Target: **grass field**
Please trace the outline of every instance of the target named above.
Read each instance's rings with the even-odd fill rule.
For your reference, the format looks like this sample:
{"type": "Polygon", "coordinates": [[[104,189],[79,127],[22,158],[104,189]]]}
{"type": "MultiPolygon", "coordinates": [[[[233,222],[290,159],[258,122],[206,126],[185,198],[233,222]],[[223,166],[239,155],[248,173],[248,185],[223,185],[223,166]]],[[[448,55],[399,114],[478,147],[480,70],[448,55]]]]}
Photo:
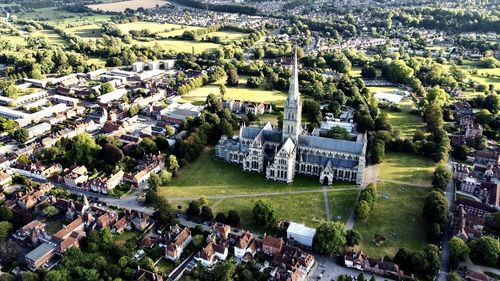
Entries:
{"type": "Polygon", "coordinates": [[[200,42],[183,40],[167,39],[161,40],[156,40],[145,42],[134,40],[132,44],[135,44],[143,46],[148,46],[152,47],[157,43],[160,47],[166,50],[170,50],[176,52],[186,52],[191,53],[194,48],[194,54],[198,54],[208,50],[214,50],[219,48],[223,45],[207,42],[200,42]]]}
{"type": "Polygon", "coordinates": [[[259,115],[258,120],[257,120],[252,124],[255,124],[260,126],[264,126],[267,122],[271,122],[273,125],[277,127],[278,125],[278,115],[272,114],[264,114],[260,116],[259,115]]]}
{"type": "MultiPolygon", "coordinates": [[[[283,105],[287,97],[287,95],[282,92],[273,90],[267,90],[263,88],[247,88],[245,83],[246,83],[247,76],[243,76],[239,78],[240,85],[237,87],[228,87],[225,96],[226,99],[234,99],[246,101],[273,103],[279,106],[283,105]]],[[[209,94],[214,94],[219,95],[220,91],[218,86],[226,81],[221,81],[216,83],[208,85],[192,90],[181,98],[183,102],[204,102],[209,94]]]]}
{"type": "MultiPolygon", "coordinates": [[[[260,199],[270,201],[275,208],[279,219],[287,219],[306,224],[313,227],[317,226],[326,219],[326,213],[322,188],[316,179],[311,177],[297,176],[293,184],[285,184],[266,180],[263,174],[243,172],[238,166],[214,160],[213,157],[214,149],[208,149],[201,154],[199,159],[183,168],[170,185],[161,187],[160,194],[166,197],[174,206],[181,205],[182,209],[186,209],[188,201],[197,199],[201,196],[214,196],[252,194],[256,195],[247,197],[217,198],[211,198],[208,205],[213,209],[214,215],[218,212],[226,213],[233,209],[238,211],[241,217],[242,226],[256,231],[268,231],[255,225],[252,220],[252,210],[256,201],[260,199]],[[291,191],[313,191],[308,193],[292,194],[286,194],[291,191]],[[277,194],[258,195],[256,193],[271,193],[273,192],[281,192],[277,194]]],[[[358,195],[359,189],[354,185],[346,183],[335,183],[328,192],[328,199],[330,203],[330,211],[333,217],[345,222],[358,195]],[[350,188],[346,190],[337,190],[340,188],[350,188]]]]}
{"type": "Polygon", "coordinates": [[[205,37],[211,37],[218,36],[221,38],[222,42],[232,42],[240,40],[245,38],[249,35],[248,34],[234,31],[216,31],[218,32],[213,32],[205,35],[205,37]]]}
{"type": "Polygon", "coordinates": [[[45,226],[45,230],[50,234],[54,234],[63,228],[63,226],[69,224],[64,219],[60,219],[45,226]]]}
{"type": "Polygon", "coordinates": [[[355,229],[361,233],[362,239],[360,247],[364,253],[373,258],[380,258],[386,255],[393,256],[397,252],[399,248],[405,248],[413,251],[422,249],[425,245],[425,233],[422,226],[425,225],[421,214],[423,206],[423,202],[428,190],[424,188],[403,186],[389,183],[378,183],[379,196],[369,217],[366,223],[355,223],[355,229]],[[378,246],[372,241],[375,234],[384,236],[386,240],[382,245],[378,246]]]}
{"type": "Polygon", "coordinates": [[[152,22],[137,21],[137,22],[122,24],[117,25],[117,26],[122,32],[127,33],[132,30],[144,30],[146,29],[151,31],[152,32],[167,32],[173,29],[175,30],[185,28],[181,25],[164,23],[164,24],[152,22]]]}
{"type": "MultiPolygon", "coordinates": [[[[285,192],[303,190],[321,190],[321,186],[316,178],[301,176],[297,176],[293,184],[285,184],[266,180],[263,174],[255,173],[243,172],[239,166],[219,161],[214,160],[214,148],[209,148],[200,155],[199,159],[183,168],[178,176],[174,179],[170,185],[161,188],[160,193],[168,198],[197,198],[202,195],[209,196],[225,195],[244,194],[252,194],[266,192],[285,192]],[[208,175],[218,175],[216,176],[206,176],[208,175]]],[[[355,186],[347,183],[338,183],[330,188],[351,187],[355,188],[355,186]]]]}
{"type": "Polygon", "coordinates": [[[52,30],[40,30],[31,34],[32,36],[41,37],[45,37],[51,45],[52,44],[56,44],[63,45],[63,46],[67,44],[67,42],[59,35],[52,30]]]}
{"type": "Polygon", "coordinates": [[[415,154],[405,153],[387,152],[384,162],[380,164],[378,179],[406,182],[410,184],[430,184],[435,163],[431,159],[415,154]]]}
{"type": "Polygon", "coordinates": [[[400,112],[395,112],[388,109],[383,109],[380,111],[387,113],[392,128],[400,131],[402,137],[407,138],[412,137],[417,129],[423,129],[425,124],[421,116],[410,113],[408,110],[404,109],[400,112]]]}
{"type": "Polygon", "coordinates": [[[85,39],[94,39],[100,36],[101,34],[101,28],[99,25],[95,24],[90,24],[92,25],[84,25],[71,28],[70,28],[66,30],[70,32],[85,39]]]}
{"type": "Polygon", "coordinates": [[[87,23],[108,21],[111,17],[111,15],[102,15],[98,14],[94,15],[89,15],[86,13],[74,13],[59,9],[55,7],[36,9],[30,12],[19,14],[13,15],[21,19],[26,20],[30,19],[33,20],[42,20],[49,23],[54,24],[54,23],[61,24],[82,24],[87,23]]]}
{"type": "Polygon", "coordinates": [[[107,3],[88,5],[86,6],[93,10],[97,10],[113,12],[123,12],[127,9],[136,9],[141,7],[145,9],[152,8],[165,4],[165,1],[159,0],[128,0],[130,1],[125,1],[113,3],[107,3]]]}

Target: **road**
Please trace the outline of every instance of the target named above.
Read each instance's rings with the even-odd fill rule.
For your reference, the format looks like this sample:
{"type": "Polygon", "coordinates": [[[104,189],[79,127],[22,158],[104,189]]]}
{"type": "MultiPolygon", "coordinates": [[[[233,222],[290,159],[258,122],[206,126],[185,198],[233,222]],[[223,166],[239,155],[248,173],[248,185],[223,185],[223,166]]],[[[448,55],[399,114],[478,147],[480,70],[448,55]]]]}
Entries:
{"type": "MultiPolygon", "coordinates": [[[[437,281],[445,281],[449,271],[449,249],[447,243],[450,238],[450,232],[449,226],[445,228],[442,239],[441,260],[441,265],[439,273],[437,277],[437,281]]],[[[451,222],[451,214],[453,214],[453,210],[455,195],[455,186],[452,180],[447,186],[445,192],[446,197],[448,201],[448,206],[450,222],[451,222]]],[[[451,155],[450,155],[447,163],[449,168],[453,171],[452,163],[453,161],[451,155]]]]}
{"type": "MultiPolygon", "coordinates": [[[[338,280],[339,275],[346,275],[353,276],[357,277],[362,271],[351,269],[343,266],[336,263],[336,258],[327,256],[319,255],[315,255],[316,264],[311,270],[309,277],[308,275],[309,280],[328,281],[333,280],[338,280]],[[322,271],[322,278],[318,278],[322,271]]],[[[389,279],[381,276],[374,275],[377,281],[384,281],[389,279]]],[[[364,276],[365,280],[369,280],[372,276],[370,273],[364,272],[364,276]]]]}

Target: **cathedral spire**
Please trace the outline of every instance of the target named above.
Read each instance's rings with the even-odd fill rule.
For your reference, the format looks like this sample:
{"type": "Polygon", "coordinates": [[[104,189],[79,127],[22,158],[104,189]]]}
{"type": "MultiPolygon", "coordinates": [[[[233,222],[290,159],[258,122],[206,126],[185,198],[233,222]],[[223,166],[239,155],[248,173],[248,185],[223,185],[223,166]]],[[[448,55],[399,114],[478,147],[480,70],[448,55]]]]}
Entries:
{"type": "Polygon", "coordinates": [[[288,97],[288,103],[295,102],[299,99],[299,87],[298,72],[297,51],[297,46],[295,46],[294,49],[294,56],[292,66],[292,71],[289,90],[288,97]]]}

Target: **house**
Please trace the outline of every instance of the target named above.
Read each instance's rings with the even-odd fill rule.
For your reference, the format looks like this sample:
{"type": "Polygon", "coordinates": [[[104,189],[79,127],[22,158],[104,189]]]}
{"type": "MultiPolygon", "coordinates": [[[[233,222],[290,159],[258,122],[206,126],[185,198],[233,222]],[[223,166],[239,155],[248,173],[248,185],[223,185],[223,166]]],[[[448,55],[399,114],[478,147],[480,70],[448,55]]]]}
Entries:
{"type": "Polygon", "coordinates": [[[64,182],[67,186],[75,188],[79,187],[83,184],[87,182],[88,178],[87,172],[87,168],[86,167],[82,165],[83,166],[73,166],[65,170],[64,182]]]}
{"type": "MultiPolygon", "coordinates": [[[[293,246],[284,245],[282,252],[273,256],[273,262],[278,265],[276,273],[278,273],[279,278],[274,277],[274,280],[283,280],[281,276],[289,275],[289,279],[290,278],[297,280],[304,280],[308,273],[309,273],[315,262],[314,256],[304,252],[298,248],[293,246]],[[286,270],[279,270],[280,268],[286,270]]],[[[289,280],[288,278],[284,280],[289,280]]]]}
{"type": "Polygon", "coordinates": [[[271,236],[265,235],[263,239],[262,240],[262,250],[265,254],[269,255],[273,255],[278,254],[280,253],[284,244],[283,240],[280,238],[276,238],[271,236]]]}
{"type": "Polygon", "coordinates": [[[170,111],[162,112],[161,119],[162,120],[171,124],[176,124],[180,125],[184,123],[183,122],[189,118],[194,118],[199,116],[200,112],[195,110],[181,109],[175,109],[170,111]]]}
{"type": "Polygon", "coordinates": [[[28,164],[18,163],[13,167],[11,169],[12,173],[16,173],[24,176],[36,179],[45,180],[54,175],[58,174],[62,171],[62,167],[60,164],[44,165],[42,162],[38,161],[37,162],[28,164]]]}
{"type": "Polygon", "coordinates": [[[231,227],[228,225],[227,225],[220,223],[214,223],[214,224],[212,227],[212,234],[214,234],[217,241],[227,241],[231,232],[231,227]]]}
{"type": "Polygon", "coordinates": [[[3,171],[0,171],[0,185],[4,185],[11,182],[12,180],[12,179],[11,175],[3,171]]]}
{"type": "Polygon", "coordinates": [[[142,72],[144,70],[145,64],[144,62],[136,62],[132,64],[132,71],[135,72],[142,72]]]}
{"type": "Polygon", "coordinates": [[[308,227],[307,227],[303,224],[299,224],[294,222],[290,222],[288,227],[287,230],[287,239],[296,241],[297,242],[303,245],[308,247],[312,247],[313,241],[314,236],[316,232],[316,229],[308,227]]]}
{"type": "Polygon", "coordinates": [[[251,244],[253,237],[251,233],[248,230],[246,231],[240,235],[235,245],[234,246],[234,254],[237,259],[243,260],[245,256],[245,255],[249,254],[252,258],[253,257],[256,251],[252,249],[251,244]]]}
{"type": "Polygon", "coordinates": [[[217,262],[218,260],[222,260],[223,261],[227,258],[228,254],[228,250],[226,247],[219,245],[212,241],[211,241],[199,252],[194,257],[196,261],[201,263],[203,267],[210,267],[214,266],[217,262]]]}
{"type": "Polygon", "coordinates": [[[44,243],[39,246],[25,255],[25,261],[30,270],[34,271],[39,269],[40,268],[52,258],[56,255],[56,247],[52,244],[48,243],[44,243]]]}
{"type": "Polygon", "coordinates": [[[142,231],[148,227],[151,222],[149,216],[142,212],[133,210],[129,212],[129,219],[133,226],[136,230],[142,231]]]}
{"type": "Polygon", "coordinates": [[[128,217],[125,215],[114,224],[112,228],[112,233],[122,233],[128,226],[128,217]]]}
{"type": "Polygon", "coordinates": [[[56,249],[58,254],[62,254],[70,248],[73,247],[79,247],[80,242],[86,235],[85,230],[85,226],[84,222],[81,217],[76,219],[66,226],[65,226],[55,234],[54,233],[52,241],[58,245],[56,249]]]}
{"type": "Polygon", "coordinates": [[[358,270],[363,270],[363,268],[365,260],[365,255],[361,251],[358,253],[353,250],[353,251],[344,255],[344,265],[349,268],[354,268],[358,270]]]}
{"type": "Polygon", "coordinates": [[[108,194],[109,191],[114,189],[116,186],[120,184],[123,178],[124,174],[125,173],[121,170],[116,173],[108,178],[97,178],[91,181],[90,182],[90,187],[92,191],[105,194],[108,194]]]}
{"type": "Polygon", "coordinates": [[[453,235],[457,236],[467,242],[470,239],[476,239],[482,237],[482,231],[485,225],[485,218],[469,214],[465,210],[463,206],[458,206],[455,211],[452,224],[453,230],[453,235]]]}
{"type": "Polygon", "coordinates": [[[184,249],[192,240],[191,231],[186,227],[180,231],[180,226],[176,225],[170,228],[171,229],[168,235],[172,240],[167,246],[165,250],[165,257],[173,261],[177,260],[181,255],[184,249]]]}
{"type": "Polygon", "coordinates": [[[21,241],[26,242],[32,246],[37,246],[40,244],[40,240],[48,240],[46,242],[51,239],[45,232],[45,224],[44,224],[37,220],[32,221],[16,231],[13,235],[14,239],[21,241]]]}
{"type": "Polygon", "coordinates": [[[132,183],[136,186],[138,186],[142,183],[148,180],[152,172],[157,173],[162,170],[165,166],[165,159],[166,157],[163,153],[158,155],[147,155],[141,164],[137,166],[137,170],[140,170],[136,174],[132,174],[128,173],[124,175],[124,180],[132,183]]]}

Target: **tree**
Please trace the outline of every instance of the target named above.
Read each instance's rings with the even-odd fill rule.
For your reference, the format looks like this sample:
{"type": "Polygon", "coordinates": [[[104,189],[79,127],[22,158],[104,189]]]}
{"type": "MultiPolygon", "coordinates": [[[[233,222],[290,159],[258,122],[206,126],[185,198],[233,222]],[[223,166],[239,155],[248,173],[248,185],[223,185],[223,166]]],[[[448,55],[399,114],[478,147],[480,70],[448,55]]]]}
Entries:
{"type": "Polygon", "coordinates": [[[104,94],[109,93],[114,91],[114,89],[113,85],[109,82],[106,82],[101,84],[101,94],[104,94]]]}
{"type": "Polygon", "coordinates": [[[436,191],[431,191],[424,201],[423,216],[427,221],[430,224],[434,223],[438,223],[441,227],[445,226],[448,222],[448,203],[446,198],[442,192],[436,191]]]}
{"type": "Polygon", "coordinates": [[[129,106],[128,113],[130,117],[136,116],[139,113],[140,109],[138,105],[134,105],[130,107],[129,106]]]}
{"type": "Polygon", "coordinates": [[[11,132],[10,135],[12,138],[20,142],[25,143],[29,138],[29,133],[27,129],[23,128],[19,128],[14,131],[11,132]]]}
{"type": "Polygon", "coordinates": [[[56,207],[52,206],[47,206],[42,210],[42,214],[47,217],[52,217],[58,214],[59,212],[59,211],[56,207]]]}
{"type": "Polygon", "coordinates": [[[159,177],[162,185],[166,185],[169,184],[172,178],[172,173],[171,173],[165,169],[160,172],[159,177]]]}
{"type": "Polygon", "coordinates": [[[458,81],[464,81],[466,80],[468,76],[468,72],[460,67],[454,64],[452,64],[449,70],[451,75],[458,81]]]}
{"type": "Polygon", "coordinates": [[[457,268],[460,262],[464,261],[468,254],[469,250],[467,246],[464,241],[456,236],[454,236],[448,241],[448,245],[450,254],[450,266],[453,268],[457,268]]]}
{"type": "Polygon", "coordinates": [[[349,140],[350,138],[348,131],[344,128],[338,126],[334,126],[336,127],[332,127],[330,130],[320,135],[323,137],[338,139],[349,140]]]}
{"type": "Polygon", "coordinates": [[[363,78],[374,79],[376,78],[377,74],[375,67],[368,65],[366,65],[362,68],[361,73],[361,74],[363,78]]]}
{"type": "Polygon", "coordinates": [[[202,206],[201,211],[200,218],[205,221],[210,221],[214,219],[213,213],[211,208],[205,205],[206,206],[202,206]]]}
{"type": "Polygon", "coordinates": [[[66,272],[62,270],[58,270],[52,269],[46,273],[43,279],[43,281],[64,281],[69,280],[69,279],[66,272]]]}
{"type": "Polygon", "coordinates": [[[233,87],[238,86],[239,82],[239,78],[236,69],[232,68],[233,69],[229,69],[228,74],[227,85],[233,87]]]}
{"type": "Polygon", "coordinates": [[[200,206],[207,205],[208,203],[208,198],[204,195],[202,195],[198,200],[200,206]]]}
{"type": "Polygon", "coordinates": [[[124,157],[124,155],[121,149],[112,144],[107,143],[103,146],[101,151],[100,154],[102,158],[106,163],[111,165],[115,165],[121,161],[124,157]]]}
{"type": "Polygon", "coordinates": [[[13,274],[7,273],[2,273],[4,274],[0,275],[0,281],[15,281],[15,276],[13,274]]]}
{"type": "Polygon", "coordinates": [[[236,264],[234,260],[232,259],[228,259],[228,260],[221,262],[217,263],[215,267],[213,268],[211,272],[212,278],[209,279],[211,280],[226,281],[230,281],[233,280],[236,273],[236,264]]]}
{"type": "Polygon", "coordinates": [[[150,189],[156,191],[159,186],[161,185],[162,181],[159,175],[153,172],[152,172],[149,177],[148,182],[150,189]]]}
{"type": "Polygon", "coordinates": [[[358,231],[354,230],[347,230],[346,235],[346,246],[353,247],[361,242],[361,235],[358,231]]]}
{"type": "Polygon", "coordinates": [[[490,236],[484,236],[477,240],[471,241],[469,246],[470,248],[470,256],[471,260],[475,263],[483,264],[489,266],[496,266],[499,256],[500,249],[499,248],[499,242],[494,238],[490,236]]]}
{"type": "Polygon", "coordinates": [[[174,175],[178,172],[179,166],[177,159],[175,155],[170,155],[167,160],[169,172],[170,170],[173,174],[174,175]]]}
{"type": "Polygon", "coordinates": [[[405,83],[410,80],[410,78],[414,75],[414,71],[411,67],[407,66],[405,62],[402,60],[396,60],[389,64],[387,68],[387,75],[389,80],[396,83],[405,83]]]}
{"type": "Polygon", "coordinates": [[[95,139],[87,133],[83,133],[76,136],[71,140],[70,144],[70,148],[66,151],[65,155],[65,159],[70,163],[75,163],[80,165],[84,165],[88,168],[92,168],[96,160],[96,156],[97,156],[101,148],[100,146],[96,144],[95,139]]]}
{"type": "Polygon", "coordinates": [[[432,181],[433,187],[439,189],[444,190],[448,184],[449,183],[451,182],[453,176],[451,171],[448,167],[448,166],[444,161],[440,161],[436,166],[433,176],[433,180],[432,181]]]}
{"type": "Polygon", "coordinates": [[[224,213],[220,212],[215,216],[215,221],[221,223],[225,223],[226,221],[226,217],[224,213]]]}
{"type": "Polygon", "coordinates": [[[321,224],[317,229],[314,239],[313,246],[315,250],[322,254],[329,254],[327,255],[339,254],[346,243],[345,232],[345,225],[340,222],[334,222],[330,221],[321,224]]]}
{"type": "Polygon", "coordinates": [[[255,204],[255,205],[252,212],[254,221],[259,224],[265,226],[271,226],[276,222],[277,218],[276,210],[274,208],[269,201],[258,200],[255,204]]]}
{"type": "Polygon", "coordinates": [[[365,278],[363,273],[362,272],[358,274],[357,281],[365,281],[365,278]]]}
{"type": "Polygon", "coordinates": [[[13,217],[13,213],[11,209],[5,205],[1,205],[0,208],[0,221],[5,221],[12,222],[13,217]]]}
{"type": "Polygon", "coordinates": [[[195,217],[199,216],[201,211],[200,209],[200,205],[198,201],[192,201],[189,203],[188,210],[187,208],[186,213],[190,216],[195,216],[195,217]]]}
{"type": "Polygon", "coordinates": [[[368,217],[370,210],[371,209],[369,203],[364,200],[359,200],[355,208],[355,213],[357,220],[365,222],[368,218],[368,217]]]}
{"type": "Polygon", "coordinates": [[[156,154],[158,151],[158,149],[156,144],[151,138],[145,137],[142,142],[138,145],[137,150],[137,154],[141,155],[148,154],[156,154]]]}
{"type": "Polygon", "coordinates": [[[237,211],[235,210],[230,210],[226,219],[226,223],[232,226],[236,226],[236,227],[240,225],[240,217],[237,211]]]}
{"type": "Polygon", "coordinates": [[[7,222],[3,221],[5,222],[0,222],[0,241],[3,241],[7,239],[11,234],[13,230],[13,225],[9,222],[7,222]]]}
{"type": "Polygon", "coordinates": [[[16,242],[9,240],[5,241],[1,241],[0,244],[0,264],[5,265],[17,260],[20,256],[21,252],[21,248],[20,247],[16,242]]]}
{"type": "Polygon", "coordinates": [[[224,84],[220,84],[219,87],[219,92],[221,99],[225,99],[224,98],[227,92],[227,89],[225,85],[224,84]]]}
{"type": "Polygon", "coordinates": [[[428,92],[426,97],[428,102],[431,103],[436,103],[439,107],[443,107],[443,105],[447,103],[448,98],[448,94],[442,89],[438,86],[433,86],[428,92]]]}
{"type": "Polygon", "coordinates": [[[37,274],[33,272],[32,272],[27,271],[22,273],[22,280],[25,281],[38,281],[39,279],[37,274]]]}
{"type": "Polygon", "coordinates": [[[302,109],[302,113],[305,118],[310,122],[311,126],[316,127],[320,125],[322,119],[322,115],[321,111],[320,104],[314,100],[306,99],[308,100],[304,100],[302,109]]]}
{"type": "Polygon", "coordinates": [[[385,156],[385,144],[383,140],[377,139],[373,145],[373,147],[371,153],[371,159],[373,163],[380,163],[384,160],[385,156]]]}

